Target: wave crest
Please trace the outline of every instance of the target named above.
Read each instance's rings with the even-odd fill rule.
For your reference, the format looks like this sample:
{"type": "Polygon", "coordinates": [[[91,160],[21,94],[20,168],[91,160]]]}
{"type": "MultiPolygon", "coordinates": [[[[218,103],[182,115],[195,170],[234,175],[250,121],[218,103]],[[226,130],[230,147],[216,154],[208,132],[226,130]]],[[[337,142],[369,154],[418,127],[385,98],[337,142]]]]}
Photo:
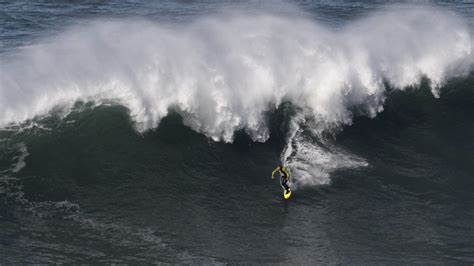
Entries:
{"type": "Polygon", "coordinates": [[[470,32],[462,20],[453,14],[440,10],[426,7],[412,10],[389,10],[358,21],[340,29],[330,29],[308,19],[263,14],[250,16],[236,13],[230,15],[205,18],[188,25],[166,25],[140,21],[95,22],[85,27],[76,27],[56,37],[33,46],[20,49],[17,55],[1,63],[2,81],[0,91],[1,125],[46,113],[55,105],[70,104],[77,100],[115,99],[127,106],[141,131],[153,127],[174,108],[182,114],[187,125],[217,140],[232,141],[234,132],[243,129],[256,141],[264,141],[270,136],[264,112],[276,108],[282,101],[287,100],[298,106],[311,109],[314,116],[324,123],[346,124],[351,122],[350,107],[363,106],[371,117],[381,110],[384,97],[384,80],[399,89],[418,83],[423,75],[433,82],[433,93],[437,95],[437,89],[447,78],[466,73],[472,61],[470,32]]]}

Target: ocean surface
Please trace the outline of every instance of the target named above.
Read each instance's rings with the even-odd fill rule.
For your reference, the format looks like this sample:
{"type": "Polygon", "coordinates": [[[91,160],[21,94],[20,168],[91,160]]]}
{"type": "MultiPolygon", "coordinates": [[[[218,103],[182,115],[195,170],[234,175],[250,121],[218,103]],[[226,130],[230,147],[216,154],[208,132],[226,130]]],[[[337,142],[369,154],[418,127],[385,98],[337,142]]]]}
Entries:
{"type": "Polygon", "coordinates": [[[41,1],[0,1],[0,264],[37,263],[73,263],[302,264],[396,265],[405,264],[473,265],[474,259],[474,3],[467,1],[419,1],[415,4],[380,1],[70,1],[47,0],[41,1]],[[271,171],[281,162],[291,171],[293,196],[284,201],[278,179],[271,179],[271,171]]]}

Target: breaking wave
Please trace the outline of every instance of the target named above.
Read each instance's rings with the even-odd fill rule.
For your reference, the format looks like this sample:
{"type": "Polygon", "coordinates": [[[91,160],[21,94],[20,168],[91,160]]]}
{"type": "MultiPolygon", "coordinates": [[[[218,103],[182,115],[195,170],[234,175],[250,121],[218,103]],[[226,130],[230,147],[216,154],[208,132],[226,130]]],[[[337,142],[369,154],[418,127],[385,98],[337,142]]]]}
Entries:
{"type": "Polygon", "coordinates": [[[58,107],[68,110],[78,101],[95,102],[113,101],[126,106],[139,132],[155,127],[171,111],[181,114],[184,124],[216,141],[232,142],[237,131],[245,131],[253,141],[264,142],[270,137],[269,114],[288,101],[298,110],[292,118],[281,160],[299,172],[296,184],[328,183],[331,170],[343,167],[356,167],[368,165],[365,161],[333,147],[322,135],[352,123],[355,113],[373,117],[382,110],[388,87],[398,89],[416,86],[425,78],[429,80],[433,96],[439,97],[441,86],[451,78],[467,74],[472,63],[470,30],[462,19],[453,13],[429,7],[414,7],[409,10],[387,9],[339,28],[332,28],[306,18],[288,15],[227,13],[199,19],[192,23],[176,25],[134,20],[96,21],[83,26],[73,27],[52,38],[43,40],[34,45],[20,48],[12,55],[3,55],[0,65],[1,80],[0,91],[0,126],[4,127],[43,115],[58,107]]]}

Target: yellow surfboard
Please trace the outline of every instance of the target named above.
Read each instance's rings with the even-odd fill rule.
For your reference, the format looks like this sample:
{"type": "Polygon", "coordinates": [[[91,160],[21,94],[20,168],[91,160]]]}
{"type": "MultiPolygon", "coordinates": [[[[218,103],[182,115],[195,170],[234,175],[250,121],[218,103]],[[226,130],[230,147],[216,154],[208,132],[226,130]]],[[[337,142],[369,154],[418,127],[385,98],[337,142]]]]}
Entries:
{"type": "Polygon", "coordinates": [[[287,199],[285,200],[289,199],[292,193],[292,192],[290,189],[287,193],[284,189],[283,193],[284,199],[287,199]]]}

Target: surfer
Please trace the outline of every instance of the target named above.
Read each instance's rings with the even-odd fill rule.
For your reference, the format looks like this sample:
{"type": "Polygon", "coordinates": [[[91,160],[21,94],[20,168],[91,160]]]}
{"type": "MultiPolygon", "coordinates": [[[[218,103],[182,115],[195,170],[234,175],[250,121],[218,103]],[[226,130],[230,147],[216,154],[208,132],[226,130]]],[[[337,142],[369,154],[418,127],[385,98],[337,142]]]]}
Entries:
{"type": "Polygon", "coordinates": [[[284,188],[285,192],[285,194],[288,194],[290,192],[289,181],[289,177],[290,177],[289,173],[286,168],[280,164],[273,170],[272,175],[272,179],[273,179],[276,172],[279,172],[280,174],[280,183],[283,188],[284,188]]]}

